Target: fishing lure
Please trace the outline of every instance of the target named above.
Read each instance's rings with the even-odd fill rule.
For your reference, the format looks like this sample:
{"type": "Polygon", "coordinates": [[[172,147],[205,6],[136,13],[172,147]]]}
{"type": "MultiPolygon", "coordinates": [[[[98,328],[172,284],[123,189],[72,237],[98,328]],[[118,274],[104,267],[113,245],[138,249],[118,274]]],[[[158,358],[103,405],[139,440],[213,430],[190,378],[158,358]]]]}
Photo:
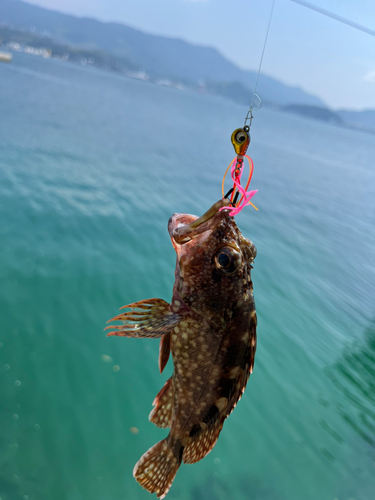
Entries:
{"type": "MultiPolygon", "coordinates": [[[[246,125],[242,128],[238,128],[232,133],[231,140],[234,148],[237,155],[228,166],[223,178],[222,185],[222,194],[224,198],[224,183],[229,169],[231,169],[231,177],[233,181],[233,186],[230,200],[232,204],[232,208],[228,210],[231,216],[235,216],[248,204],[252,205],[257,211],[258,209],[250,200],[257,192],[258,190],[247,191],[252,178],[254,167],[253,161],[250,157],[246,155],[247,150],[250,143],[250,125],[246,125]],[[245,188],[241,184],[241,179],[243,172],[244,157],[246,158],[249,164],[249,176],[245,188]],[[241,194],[241,198],[237,202],[239,194],[241,194]]],[[[224,210],[223,206],[220,210],[224,210]]]]}

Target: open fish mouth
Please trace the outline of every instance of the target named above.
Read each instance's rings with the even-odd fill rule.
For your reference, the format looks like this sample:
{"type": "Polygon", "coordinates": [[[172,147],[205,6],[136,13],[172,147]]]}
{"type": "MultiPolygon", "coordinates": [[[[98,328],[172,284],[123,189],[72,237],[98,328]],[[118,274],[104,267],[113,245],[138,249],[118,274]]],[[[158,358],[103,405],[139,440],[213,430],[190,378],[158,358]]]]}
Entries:
{"type": "Polygon", "coordinates": [[[189,241],[200,234],[210,229],[213,229],[221,220],[224,213],[219,211],[220,209],[230,205],[229,199],[223,198],[217,202],[206,212],[199,218],[195,216],[187,214],[174,214],[170,219],[168,225],[168,230],[173,244],[180,245],[189,241]]]}

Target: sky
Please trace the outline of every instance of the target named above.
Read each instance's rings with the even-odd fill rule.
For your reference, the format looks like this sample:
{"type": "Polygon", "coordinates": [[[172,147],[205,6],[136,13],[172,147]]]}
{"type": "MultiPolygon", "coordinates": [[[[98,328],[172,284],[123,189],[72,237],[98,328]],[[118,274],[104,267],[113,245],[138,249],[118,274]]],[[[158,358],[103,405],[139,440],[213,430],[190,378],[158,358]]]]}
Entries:
{"type": "MultiPolygon", "coordinates": [[[[262,72],[292,86],[298,86],[319,97],[332,109],[375,109],[375,37],[357,30],[289,0],[276,0],[275,7],[262,66],[262,72]]],[[[215,47],[225,57],[244,69],[258,70],[272,4],[271,0],[28,0],[33,4],[82,17],[89,17],[104,21],[115,21],[149,33],[182,39],[194,44],[215,47]]],[[[313,4],[375,31],[375,0],[308,0],[313,4]]]]}

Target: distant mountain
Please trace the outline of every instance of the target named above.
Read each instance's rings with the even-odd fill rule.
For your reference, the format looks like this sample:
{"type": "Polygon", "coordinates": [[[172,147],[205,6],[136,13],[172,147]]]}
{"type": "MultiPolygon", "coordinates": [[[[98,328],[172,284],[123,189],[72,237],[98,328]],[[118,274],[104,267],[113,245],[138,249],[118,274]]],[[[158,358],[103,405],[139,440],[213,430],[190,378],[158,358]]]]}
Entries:
{"type": "Polygon", "coordinates": [[[55,41],[48,37],[27,31],[23,30],[6,27],[0,24],[0,48],[2,44],[12,50],[41,55],[46,58],[52,57],[60,60],[79,63],[85,65],[87,64],[112,71],[133,73],[139,69],[127,60],[123,58],[108,57],[106,52],[98,50],[90,50],[82,49],[62,44],[55,41]]]}
{"type": "Polygon", "coordinates": [[[356,111],[342,110],[336,111],[337,115],[340,116],[343,121],[347,124],[357,128],[363,128],[369,130],[375,131],[375,109],[371,110],[372,109],[368,110],[360,111],[356,111]]]}
{"type": "Polygon", "coordinates": [[[344,123],[340,116],[336,113],[327,108],[323,108],[315,106],[300,105],[296,104],[283,106],[282,110],[288,112],[305,116],[311,118],[340,125],[344,123]]]}
{"type": "Polygon", "coordinates": [[[217,82],[209,80],[205,82],[205,87],[208,92],[215,95],[219,95],[224,97],[230,99],[239,104],[250,104],[252,97],[252,93],[249,88],[238,82],[217,82]]]}
{"type": "MultiPolygon", "coordinates": [[[[244,100],[244,93],[252,88],[255,81],[256,72],[242,70],[226,59],[214,48],[197,46],[181,40],[146,34],[140,31],[118,23],[104,23],[90,18],[79,18],[45,9],[17,0],[0,0],[0,22],[4,25],[27,30],[49,37],[64,45],[73,45],[83,50],[94,51],[102,51],[125,60],[154,77],[170,78],[184,82],[191,82],[195,84],[207,82],[211,85],[215,85],[218,94],[221,88],[234,99],[241,93],[240,101],[244,100]],[[228,88],[228,84],[232,85],[232,89],[228,88]]],[[[299,88],[286,85],[275,79],[262,74],[259,79],[258,88],[263,101],[270,104],[281,105],[296,103],[324,107],[324,103],[318,98],[305,92],[299,88]]]]}
{"type": "Polygon", "coordinates": [[[323,108],[315,106],[300,105],[294,104],[281,107],[280,110],[304,116],[305,117],[327,122],[337,125],[351,128],[360,129],[369,132],[375,132],[375,110],[355,111],[349,111],[345,110],[333,111],[327,108],[323,108]]]}

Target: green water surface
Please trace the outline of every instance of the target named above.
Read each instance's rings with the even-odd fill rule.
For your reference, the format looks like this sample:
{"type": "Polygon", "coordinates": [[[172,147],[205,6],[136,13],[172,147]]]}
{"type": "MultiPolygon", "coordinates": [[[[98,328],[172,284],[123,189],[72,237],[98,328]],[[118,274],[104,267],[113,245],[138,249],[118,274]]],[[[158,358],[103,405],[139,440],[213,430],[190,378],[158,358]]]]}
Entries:
{"type": "MultiPolygon", "coordinates": [[[[65,63],[15,53],[13,63],[0,68],[0,500],[134,500],[152,498],[132,478],[133,465],[146,450],[168,433],[147,421],[153,399],[172,370],[171,363],[161,376],[157,366],[158,341],[105,337],[104,324],[123,304],[152,297],[171,299],[175,257],[167,232],[167,221],[175,211],[201,214],[220,197],[221,176],[234,154],[229,140],[233,129],[241,125],[246,109],[218,98],[181,91],[65,63]]],[[[264,108],[254,118],[250,151],[256,166],[251,186],[259,191],[254,200],[260,212],[248,208],[235,218],[244,235],[255,242],[258,252],[253,271],[254,293],[259,317],[257,354],[254,370],[244,396],[226,423],[214,451],[198,464],[181,466],[167,499],[187,500],[371,500],[375,498],[375,204],[374,135],[328,125],[264,108]]]]}

